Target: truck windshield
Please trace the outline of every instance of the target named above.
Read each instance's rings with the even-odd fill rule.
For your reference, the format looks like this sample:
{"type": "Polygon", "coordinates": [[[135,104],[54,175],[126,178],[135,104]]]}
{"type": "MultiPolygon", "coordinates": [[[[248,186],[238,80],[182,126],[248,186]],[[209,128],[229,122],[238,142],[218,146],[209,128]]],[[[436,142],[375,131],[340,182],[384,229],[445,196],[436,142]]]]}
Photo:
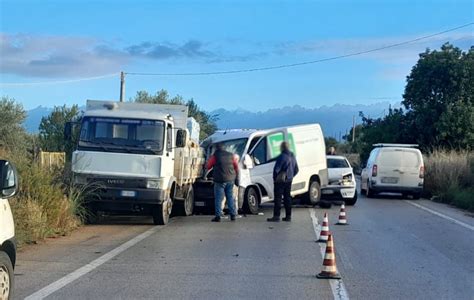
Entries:
{"type": "MultiPolygon", "coordinates": [[[[220,142],[223,144],[225,150],[232,153],[237,154],[240,158],[242,155],[244,150],[247,143],[248,138],[240,138],[242,139],[237,139],[224,141],[220,142]]],[[[210,152],[211,153],[215,152],[215,145],[214,143],[211,147],[210,152]]]]}
{"type": "Polygon", "coordinates": [[[79,147],[96,148],[109,152],[155,153],[156,154],[162,153],[163,149],[165,126],[163,121],[120,118],[88,117],[84,117],[82,124],[79,142],[79,147]]]}

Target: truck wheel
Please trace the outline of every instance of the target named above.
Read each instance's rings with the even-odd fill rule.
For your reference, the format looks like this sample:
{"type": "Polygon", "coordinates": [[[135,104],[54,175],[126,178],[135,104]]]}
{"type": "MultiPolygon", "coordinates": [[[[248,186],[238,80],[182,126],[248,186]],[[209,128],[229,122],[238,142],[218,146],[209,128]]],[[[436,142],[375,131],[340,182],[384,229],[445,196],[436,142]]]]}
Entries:
{"type": "Polygon", "coordinates": [[[170,217],[172,206],[172,201],[168,200],[159,205],[156,205],[153,209],[153,221],[155,225],[166,225],[168,222],[170,217]]]}
{"type": "Polygon", "coordinates": [[[357,201],[358,198],[357,193],[357,191],[354,195],[354,197],[350,199],[345,200],[345,204],[349,206],[353,206],[357,201]]]}
{"type": "Polygon", "coordinates": [[[13,299],[14,276],[13,268],[12,263],[8,255],[4,252],[0,250],[0,299],[13,299]]]}
{"type": "Polygon", "coordinates": [[[183,216],[189,216],[193,214],[194,210],[194,191],[192,187],[193,186],[191,186],[184,201],[175,202],[173,207],[176,211],[176,215],[183,216]]]}
{"type": "Polygon", "coordinates": [[[259,194],[255,187],[248,187],[247,192],[246,191],[243,205],[244,207],[244,211],[249,214],[258,214],[259,204],[260,200],[259,198],[259,194]]]}
{"type": "Polygon", "coordinates": [[[307,196],[307,200],[308,204],[312,205],[316,205],[320,201],[321,195],[321,190],[320,185],[318,181],[311,181],[309,185],[308,193],[307,196]]]}

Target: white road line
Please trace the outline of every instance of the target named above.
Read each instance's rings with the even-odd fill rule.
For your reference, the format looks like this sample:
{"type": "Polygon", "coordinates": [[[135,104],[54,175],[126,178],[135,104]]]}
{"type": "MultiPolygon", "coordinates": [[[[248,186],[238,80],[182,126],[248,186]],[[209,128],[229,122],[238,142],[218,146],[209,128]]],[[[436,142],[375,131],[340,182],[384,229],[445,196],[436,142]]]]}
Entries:
{"type": "Polygon", "coordinates": [[[107,262],[116,256],[130,248],[151,235],[158,231],[160,229],[165,227],[163,226],[155,226],[126,242],[117,247],[91,262],[61,278],[38,291],[25,298],[25,300],[30,300],[43,299],[48,296],[97,268],[103,264],[107,262]]]}
{"type": "MultiPolygon", "coordinates": [[[[329,279],[330,286],[333,294],[334,299],[341,300],[349,300],[349,297],[346,289],[342,279],[329,279]]],[[[314,232],[315,232],[316,237],[317,241],[319,239],[320,231],[321,226],[318,224],[318,220],[316,216],[315,209],[311,208],[310,211],[310,215],[312,220],[314,232]]],[[[323,259],[324,261],[325,251],[325,245],[319,242],[320,252],[323,259]]]]}
{"type": "Polygon", "coordinates": [[[455,223],[472,231],[474,231],[474,226],[468,224],[458,220],[431,209],[414,202],[409,200],[404,200],[405,202],[410,204],[416,207],[431,213],[435,215],[455,223]]]}

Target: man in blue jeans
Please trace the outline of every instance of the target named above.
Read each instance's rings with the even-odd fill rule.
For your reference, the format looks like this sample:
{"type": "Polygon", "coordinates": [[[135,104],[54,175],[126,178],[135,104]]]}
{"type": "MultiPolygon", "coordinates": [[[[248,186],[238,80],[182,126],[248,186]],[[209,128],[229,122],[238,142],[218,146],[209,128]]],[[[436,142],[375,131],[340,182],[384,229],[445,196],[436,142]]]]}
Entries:
{"type": "Polygon", "coordinates": [[[233,188],[235,183],[237,183],[238,173],[238,160],[237,156],[230,152],[226,151],[221,143],[217,143],[215,152],[208,161],[206,166],[208,170],[214,167],[213,173],[215,204],[215,217],[210,221],[215,222],[220,222],[222,211],[221,204],[225,194],[230,214],[231,221],[235,221],[236,217],[236,212],[235,203],[233,195],[233,188]]]}

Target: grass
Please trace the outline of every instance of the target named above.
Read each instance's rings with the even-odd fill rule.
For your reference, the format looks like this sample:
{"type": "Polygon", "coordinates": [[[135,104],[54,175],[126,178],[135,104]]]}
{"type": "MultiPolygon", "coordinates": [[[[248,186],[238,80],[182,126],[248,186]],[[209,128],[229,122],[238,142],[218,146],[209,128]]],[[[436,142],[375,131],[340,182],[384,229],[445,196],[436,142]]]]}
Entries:
{"type": "Polygon", "coordinates": [[[436,150],[425,156],[424,160],[425,164],[425,191],[428,197],[432,197],[433,200],[454,205],[467,210],[474,211],[474,153],[470,151],[450,151],[436,150]]]}

